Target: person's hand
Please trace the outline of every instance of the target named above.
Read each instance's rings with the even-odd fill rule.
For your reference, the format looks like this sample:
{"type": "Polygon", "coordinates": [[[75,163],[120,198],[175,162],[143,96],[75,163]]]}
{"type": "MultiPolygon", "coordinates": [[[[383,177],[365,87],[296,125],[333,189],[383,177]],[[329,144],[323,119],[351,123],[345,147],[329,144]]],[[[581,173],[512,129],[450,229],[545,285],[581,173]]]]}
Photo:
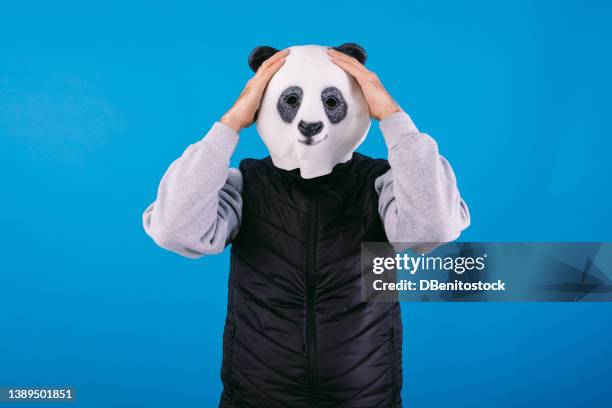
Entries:
{"type": "Polygon", "coordinates": [[[399,106],[388,93],[378,78],[376,74],[368,69],[354,58],[345,54],[330,48],[328,52],[333,62],[356,79],[362,90],[369,107],[371,116],[375,119],[382,120],[394,113],[402,110],[399,106]]]}
{"type": "Polygon", "coordinates": [[[252,78],[248,82],[240,95],[228,112],[224,114],[220,121],[238,132],[242,129],[253,124],[256,113],[259,108],[264,91],[269,81],[285,62],[285,59],[289,53],[289,50],[284,50],[276,53],[263,63],[252,78]]]}

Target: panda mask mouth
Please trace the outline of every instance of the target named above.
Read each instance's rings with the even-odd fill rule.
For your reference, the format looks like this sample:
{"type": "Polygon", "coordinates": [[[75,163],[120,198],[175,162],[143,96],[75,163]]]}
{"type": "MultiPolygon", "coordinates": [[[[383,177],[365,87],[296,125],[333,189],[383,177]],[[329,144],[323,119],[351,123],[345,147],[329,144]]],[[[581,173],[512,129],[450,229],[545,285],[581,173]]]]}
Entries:
{"type": "Polygon", "coordinates": [[[327,133],[320,137],[299,137],[297,140],[298,142],[307,146],[313,146],[321,143],[327,139],[328,138],[328,134],[327,133]]]}

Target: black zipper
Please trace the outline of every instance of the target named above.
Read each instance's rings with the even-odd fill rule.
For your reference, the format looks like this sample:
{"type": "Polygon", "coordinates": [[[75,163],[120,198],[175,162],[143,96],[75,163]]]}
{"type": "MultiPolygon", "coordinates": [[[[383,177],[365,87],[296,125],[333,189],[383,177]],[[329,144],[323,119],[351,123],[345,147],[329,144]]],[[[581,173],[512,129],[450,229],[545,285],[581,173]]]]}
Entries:
{"type": "Polygon", "coordinates": [[[314,408],[318,407],[318,366],[316,350],[316,327],[315,314],[316,288],[314,264],[316,251],[316,233],[318,217],[319,203],[318,197],[313,197],[310,204],[307,218],[308,226],[306,268],[306,306],[307,310],[306,323],[306,351],[310,399],[309,407],[314,408]]]}
{"type": "Polygon", "coordinates": [[[396,354],[395,349],[395,336],[394,329],[393,326],[390,330],[389,351],[390,356],[392,387],[391,386],[392,392],[392,397],[391,395],[392,402],[392,406],[395,406],[397,392],[396,364],[395,358],[396,354]]]}

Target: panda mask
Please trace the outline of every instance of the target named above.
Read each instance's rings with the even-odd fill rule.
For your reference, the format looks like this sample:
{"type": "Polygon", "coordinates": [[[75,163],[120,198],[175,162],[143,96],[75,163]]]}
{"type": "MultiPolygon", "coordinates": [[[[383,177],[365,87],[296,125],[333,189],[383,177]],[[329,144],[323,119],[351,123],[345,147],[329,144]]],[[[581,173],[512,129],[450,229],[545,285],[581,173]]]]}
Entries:
{"type": "MultiPolygon", "coordinates": [[[[257,131],[268,149],[274,165],[278,168],[286,170],[298,169],[302,178],[308,179],[330,174],[335,165],[350,160],[354,151],[364,140],[371,124],[369,109],[361,89],[354,78],[332,62],[327,52],[328,47],[310,45],[291,47],[285,63],[270,80],[264,93],[256,121],[257,131]]],[[[263,62],[277,51],[274,47],[256,47],[249,57],[249,65],[255,72],[263,62]]],[[[334,49],[354,57],[363,64],[366,59],[366,52],[357,44],[345,44],[334,49]]]]}

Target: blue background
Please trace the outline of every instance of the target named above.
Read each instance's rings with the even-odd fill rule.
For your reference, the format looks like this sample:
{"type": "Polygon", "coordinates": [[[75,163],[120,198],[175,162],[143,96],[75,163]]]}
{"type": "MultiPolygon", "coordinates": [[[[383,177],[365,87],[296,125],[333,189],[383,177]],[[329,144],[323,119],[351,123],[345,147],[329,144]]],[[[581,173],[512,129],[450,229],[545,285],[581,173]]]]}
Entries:
{"type": "MultiPolygon", "coordinates": [[[[193,262],[157,248],[141,229],[141,212],[155,197],[156,187],[166,167],[189,144],[198,140],[231,104],[250,75],[245,59],[254,45],[337,44],[349,41],[361,43],[369,53],[369,65],[420,127],[438,140],[442,152],[452,163],[473,218],[461,240],[486,241],[612,241],[612,215],[610,210],[612,57],[612,5],[603,1],[415,1],[359,3],[341,0],[204,4],[135,2],[4,2],[0,14],[0,386],[76,386],[79,407],[121,407],[216,406],[220,389],[221,333],[225,314],[228,253],[193,262]]],[[[404,405],[412,407],[472,406],[610,407],[612,396],[612,305],[608,304],[404,304],[404,405]]],[[[233,161],[267,155],[253,128],[244,132],[233,161]]],[[[375,126],[360,151],[373,156],[387,155],[380,133],[375,126]]]]}

